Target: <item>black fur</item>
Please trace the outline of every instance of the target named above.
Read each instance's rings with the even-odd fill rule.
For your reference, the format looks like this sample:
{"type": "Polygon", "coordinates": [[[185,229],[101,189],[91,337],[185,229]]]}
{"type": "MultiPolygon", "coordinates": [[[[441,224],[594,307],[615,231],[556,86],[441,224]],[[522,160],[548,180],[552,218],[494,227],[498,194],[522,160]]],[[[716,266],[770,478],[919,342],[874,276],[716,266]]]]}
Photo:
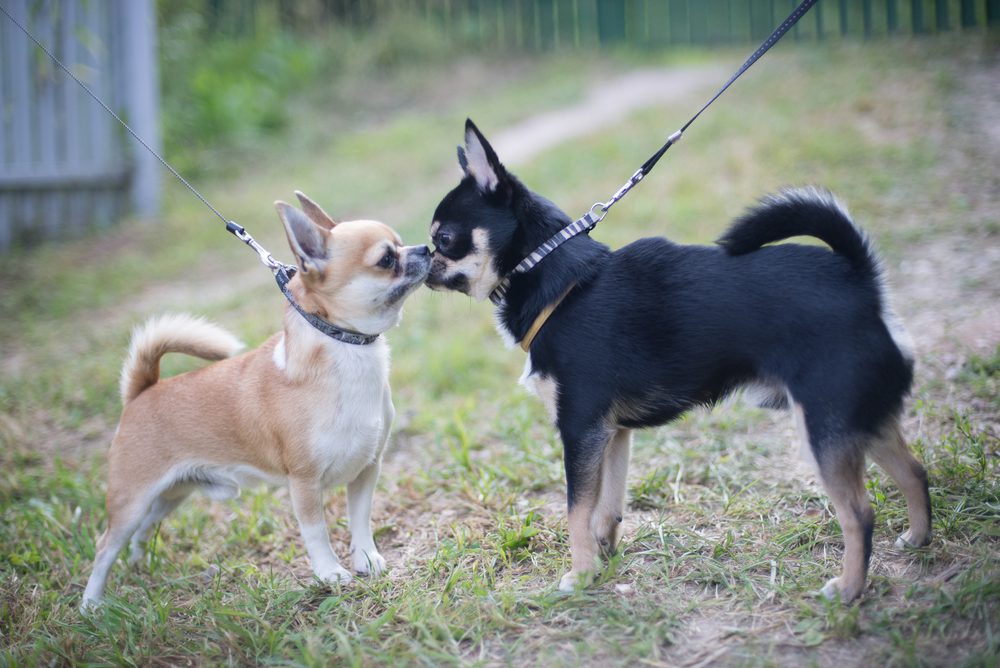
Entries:
{"type": "MultiPolygon", "coordinates": [[[[662,425],[696,405],[710,405],[750,382],[770,388],[770,403],[780,405],[785,392],[803,408],[811,447],[817,461],[862,456],[865,442],[898,415],[912,380],[912,359],[896,344],[883,318],[884,299],[879,261],[870,243],[827,192],[800,189],[769,198],[737,220],[714,246],[680,245],[663,238],[644,238],[613,252],[585,234],[571,239],[527,273],[513,276],[497,322],[519,341],[541,311],[575,282],[575,286],[539,331],[530,348],[531,373],[556,380],[559,390],[556,423],[563,441],[570,503],[599,465],[608,430],[662,425]],[[833,249],[793,244],[765,245],[801,234],[818,237],[833,249]]],[[[471,232],[479,227],[489,233],[488,255],[500,277],[571,219],[551,202],[534,193],[506,171],[470,121],[466,135],[482,141],[499,182],[489,189],[463,159],[466,178],[441,201],[433,217],[449,245],[434,252],[446,261],[460,259],[470,251],[471,232]]]]}

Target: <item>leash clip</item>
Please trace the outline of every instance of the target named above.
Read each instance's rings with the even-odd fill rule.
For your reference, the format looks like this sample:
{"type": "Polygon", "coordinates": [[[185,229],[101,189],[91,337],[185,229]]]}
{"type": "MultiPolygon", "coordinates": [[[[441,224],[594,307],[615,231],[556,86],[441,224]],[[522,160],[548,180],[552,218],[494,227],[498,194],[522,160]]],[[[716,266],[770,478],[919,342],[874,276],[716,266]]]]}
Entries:
{"type": "Polygon", "coordinates": [[[277,260],[264,248],[241,226],[233,221],[227,221],[226,225],[226,229],[232,233],[235,237],[244,243],[257,253],[261,262],[274,273],[283,269],[287,271],[290,266],[277,260]]]}
{"type": "Polygon", "coordinates": [[[596,225],[606,217],[610,205],[602,202],[595,202],[584,217],[587,222],[587,227],[584,229],[588,232],[596,227],[596,225]],[[600,212],[596,211],[600,208],[600,212]]]}
{"type": "Polygon", "coordinates": [[[610,208],[626,194],[645,177],[645,173],[641,167],[633,174],[619,190],[615,192],[607,202],[599,202],[594,204],[588,214],[588,218],[593,220],[593,223],[589,229],[591,229],[605,217],[610,208]],[[595,217],[595,211],[599,206],[601,210],[599,215],[595,217]]]}

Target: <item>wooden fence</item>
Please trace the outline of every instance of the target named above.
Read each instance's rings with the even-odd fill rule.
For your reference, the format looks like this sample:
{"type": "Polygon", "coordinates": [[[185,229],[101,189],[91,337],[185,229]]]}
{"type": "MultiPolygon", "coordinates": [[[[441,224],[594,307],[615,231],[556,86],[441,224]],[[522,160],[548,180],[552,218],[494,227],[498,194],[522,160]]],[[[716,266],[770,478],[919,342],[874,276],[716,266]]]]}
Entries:
{"type": "MultiPolygon", "coordinates": [[[[82,229],[109,225],[127,209],[147,216],[156,212],[159,200],[160,169],[144,151],[137,151],[114,119],[52,61],[7,17],[0,13],[0,251],[12,245],[77,233],[82,229]]],[[[1,0],[5,9],[149,142],[158,147],[155,25],[152,0],[1,0]]]]}

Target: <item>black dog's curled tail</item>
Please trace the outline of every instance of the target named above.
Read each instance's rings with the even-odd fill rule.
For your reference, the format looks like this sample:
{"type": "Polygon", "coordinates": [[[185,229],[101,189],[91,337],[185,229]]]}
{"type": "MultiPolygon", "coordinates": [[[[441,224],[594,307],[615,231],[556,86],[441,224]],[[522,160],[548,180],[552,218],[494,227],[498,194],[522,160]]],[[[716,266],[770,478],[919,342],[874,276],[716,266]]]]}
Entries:
{"type": "Polygon", "coordinates": [[[879,258],[867,236],[853,221],[845,209],[829,191],[811,187],[784,190],[761,200],[760,204],[741,216],[717,242],[731,255],[742,255],[756,250],[766,244],[797,236],[812,236],[826,243],[836,253],[848,259],[860,274],[875,278],[881,275],[879,258]]]}

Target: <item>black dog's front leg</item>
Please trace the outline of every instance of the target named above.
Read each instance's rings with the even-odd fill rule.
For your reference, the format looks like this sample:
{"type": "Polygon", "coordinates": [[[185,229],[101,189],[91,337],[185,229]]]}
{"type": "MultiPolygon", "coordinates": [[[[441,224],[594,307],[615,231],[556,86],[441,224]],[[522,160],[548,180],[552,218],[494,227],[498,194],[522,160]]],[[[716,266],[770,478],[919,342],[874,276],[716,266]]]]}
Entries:
{"type": "Polygon", "coordinates": [[[559,585],[560,591],[572,591],[578,586],[591,580],[601,548],[592,528],[592,519],[601,496],[602,476],[602,465],[604,454],[613,433],[604,423],[580,431],[564,428],[560,428],[564,446],[564,460],[567,482],[568,522],[571,557],[571,570],[562,576],[559,585]]]}
{"type": "Polygon", "coordinates": [[[605,450],[601,465],[601,479],[599,496],[591,520],[591,531],[598,543],[599,548],[605,556],[610,556],[614,553],[621,538],[626,496],[626,487],[633,432],[629,429],[618,429],[613,434],[605,450]]]}

